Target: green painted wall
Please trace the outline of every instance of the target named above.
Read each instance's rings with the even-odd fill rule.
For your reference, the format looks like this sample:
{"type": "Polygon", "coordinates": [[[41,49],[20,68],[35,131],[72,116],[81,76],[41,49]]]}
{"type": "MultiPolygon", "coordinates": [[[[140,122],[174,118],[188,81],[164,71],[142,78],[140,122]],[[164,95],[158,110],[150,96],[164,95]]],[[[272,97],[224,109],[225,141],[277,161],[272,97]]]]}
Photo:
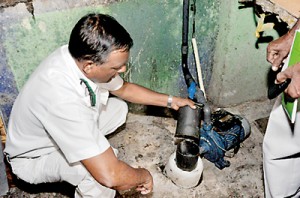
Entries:
{"type": "MultiPolygon", "coordinates": [[[[182,10],[182,0],[169,1],[153,0],[130,0],[117,3],[107,6],[95,6],[49,12],[35,15],[35,20],[31,17],[26,17],[14,22],[6,32],[6,38],[4,43],[9,66],[13,72],[19,89],[23,86],[28,77],[41,61],[45,57],[57,47],[68,42],[70,32],[75,23],[84,15],[89,12],[99,12],[111,14],[127,29],[134,39],[134,46],[132,50],[129,67],[125,77],[128,80],[158,91],[174,94],[178,94],[178,87],[181,58],[182,10]]],[[[199,18],[196,25],[198,41],[203,43],[199,49],[207,48],[208,52],[212,52],[214,32],[216,28],[218,16],[218,4],[207,0],[197,1],[197,14],[199,18]],[[209,42],[210,46],[206,46],[209,42]]],[[[203,53],[201,59],[211,65],[211,54],[203,53]]]]}
{"type": "MultiPolygon", "coordinates": [[[[28,15],[5,21],[6,25],[1,36],[4,45],[7,64],[14,74],[18,90],[22,87],[31,73],[46,56],[56,48],[68,42],[70,32],[75,23],[84,15],[89,12],[101,12],[111,14],[129,31],[133,38],[135,43],[131,52],[130,63],[124,78],[130,81],[158,91],[178,95],[182,87],[186,87],[181,70],[182,13],[182,0],[165,1],[157,0],[126,0],[105,6],[99,6],[81,7],[56,11],[39,12],[34,19],[28,15]]],[[[255,47],[257,40],[254,34],[257,16],[253,16],[253,8],[239,9],[239,1],[203,0],[196,0],[197,4],[196,23],[196,36],[200,54],[200,58],[206,91],[209,100],[217,106],[227,106],[255,100],[266,100],[267,84],[267,74],[269,70],[269,65],[266,61],[265,54],[267,43],[258,44],[259,48],[255,47]]],[[[192,49],[190,44],[189,53],[189,61],[193,61],[192,49]]],[[[276,37],[277,33],[273,30],[264,33],[276,37]]],[[[190,12],[190,28],[192,25],[192,12],[190,12]]],[[[196,78],[195,68],[191,68],[192,73],[196,78]]],[[[43,1],[40,5],[46,5],[47,1],[43,1]]]]}
{"type": "MultiPolygon", "coordinates": [[[[209,91],[209,97],[212,102],[221,106],[225,106],[242,103],[248,101],[259,100],[263,100],[267,99],[267,78],[270,66],[266,59],[266,48],[268,43],[258,43],[258,50],[255,46],[257,41],[255,34],[257,16],[253,15],[253,8],[238,9],[239,7],[238,1],[222,1],[221,6],[222,11],[220,17],[220,24],[219,35],[217,41],[216,50],[214,56],[214,64],[209,91]]],[[[274,38],[278,37],[276,30],[269,30],[264,32],[263,36],[273,36],[274,38]]]]}

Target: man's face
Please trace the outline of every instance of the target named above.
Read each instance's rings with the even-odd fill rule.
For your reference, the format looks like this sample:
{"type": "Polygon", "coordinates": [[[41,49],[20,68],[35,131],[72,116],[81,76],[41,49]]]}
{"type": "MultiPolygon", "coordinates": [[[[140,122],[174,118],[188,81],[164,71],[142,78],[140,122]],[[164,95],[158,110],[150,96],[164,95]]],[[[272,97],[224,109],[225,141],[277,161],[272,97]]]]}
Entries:
{"type": "Polygon", "coordinates": [[[88,75],[87,77],[93,81],[95,82],[102,83],[106,83],[110,81],[116,76],[126,71],[126,65],[128,61],[129,56],[129,52],[127,52],[123,50],[117,50],[113,51],[109,54],[106,62],[100,65],[92,64],[95,66],[93,66],[91,71],[88,75]]]}

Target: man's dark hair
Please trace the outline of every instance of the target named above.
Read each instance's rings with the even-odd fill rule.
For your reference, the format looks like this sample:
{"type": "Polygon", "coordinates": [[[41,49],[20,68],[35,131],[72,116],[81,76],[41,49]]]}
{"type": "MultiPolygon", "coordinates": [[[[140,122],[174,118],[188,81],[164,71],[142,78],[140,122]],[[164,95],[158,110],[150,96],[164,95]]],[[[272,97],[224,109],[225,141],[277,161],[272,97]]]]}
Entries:
{"type": "Polygon", "coordinates": [[[74,27],[71,33],[69,43],[69,50],[72,56],[76,59],[80,61],[85,60],[91,60],[97,64],[101,64],[105,62],[107,57],[109,53],[115,50],[123,49],[125,51],[129,51],[133,45],[133,41],[130,35],[123,26],[118,23],[115,18],[111,16],[103,14],[96,14],[88,14],[80,19],[74,27]]]}

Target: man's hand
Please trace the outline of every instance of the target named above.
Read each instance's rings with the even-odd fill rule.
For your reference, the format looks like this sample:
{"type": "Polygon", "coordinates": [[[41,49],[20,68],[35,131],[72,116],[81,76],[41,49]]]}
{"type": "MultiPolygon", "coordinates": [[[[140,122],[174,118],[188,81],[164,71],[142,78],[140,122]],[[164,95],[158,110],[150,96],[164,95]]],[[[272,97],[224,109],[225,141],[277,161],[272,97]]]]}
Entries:
{"type": "Polygon", "coordinates": [[[142,192],[140,193],[144,195],[149,193],[152,192],[153,188],[153,179],[150,173],[150,172],[145,169],[143,170],[146,171],[146,174],[149,175],[144,177],[147,178],[145,182],[137,186],[136,191],[142,192]]]}
{"type": "Polygon", "coordinates": [[[281,66],[284,59],[287,57],[290,50],[291,44],[292,46],[293,37],[288,33],[284,35],[276,40],[270,42],[267,48],[267,61],[271,63],[272,65],[272,69],[273,71],[277,71],[281,66]]]}
{"type": "Polygon", "coordinates": [[[276,78],[277,83],[281,83],[285,81],[288,78],[292,79],[291,80],[291,82],[285,91],[285,93],[289,95],[290,97],[295,98],[295,99],[300,97],[300,63],[298,63],[294,65],[277,74],[277,80],[276,78]]]}
{"type": "Polygon", "coordinates": [[[196,107],[193,101],[189,99],[186,98],[174,97],[173,98],[171,106],[172,109],[177,110],[181,107],[189,105],[187,106],[189,106],[193,109],[197,108],[196,107]]]}

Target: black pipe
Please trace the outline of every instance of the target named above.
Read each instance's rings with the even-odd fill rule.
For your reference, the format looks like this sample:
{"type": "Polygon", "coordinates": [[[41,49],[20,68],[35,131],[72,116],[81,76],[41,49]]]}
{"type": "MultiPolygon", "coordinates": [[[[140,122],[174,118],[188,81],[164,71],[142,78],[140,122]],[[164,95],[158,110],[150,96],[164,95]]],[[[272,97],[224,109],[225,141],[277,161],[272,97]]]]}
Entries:
{"type": "MultiPolygon", "coordinates": [[[[198,144],[200,137],[200,115],[201,109],[199,108],[193,109],[188,106],[186,106],[179,109],[177,125],[176,129],[175,138],[177,138],[177,143],[176,156],[175,160],[178,167],[185,171],[192,171],[197,165],[199,154],[199,149],[198,144]]],[[[188,68],[188,56],[189,22],[189,18],[190,0],[183,0],[183,13],[182,36],[182,69],[185,81],[188,88],[190,87],[193,82],[196,84],[188,68]]]]}
{"type": "Polygon", "coordinates": [[[187,64],[188,45],[188,41],[189,25],[189,0],[183,0],[183,17],[182,34],[182,64],[186,66],[187,64]]]}
{"type": "Polygon", "coordinates": [[[178,109],[178,118],[176,130],[175,134],[175,138],[178,138],[178,141],[181,141],[183,139],[188,139],[196,141],[194,142],[199,142],[200,138],[200,127],[201,113],[202,109],[197,107],[196,109],[193,109],[188,106],[185,106],[178,109]]]}
{"type": "Polygon", "coordinates": [[[197,167],[198,157],[199,159],[199,154],[200,150],[198,145],[194,142],[189,140],[184,140],[177,145],[176,156],[175,161],[178,168],[185,171],[189,171],[189,172],[193,170],[197,167]]]}
{"type": "Polygon", "coordinates": [[[195,82],[188,68],[188,43],[189,25],[189,16],[190,0],[183,0],[183,16],[182,35],[182,51],[181,49],[182,55],[182,68],[184,76],[185,81],[188,87],[193,83],[191,82],[195,82]]]}

